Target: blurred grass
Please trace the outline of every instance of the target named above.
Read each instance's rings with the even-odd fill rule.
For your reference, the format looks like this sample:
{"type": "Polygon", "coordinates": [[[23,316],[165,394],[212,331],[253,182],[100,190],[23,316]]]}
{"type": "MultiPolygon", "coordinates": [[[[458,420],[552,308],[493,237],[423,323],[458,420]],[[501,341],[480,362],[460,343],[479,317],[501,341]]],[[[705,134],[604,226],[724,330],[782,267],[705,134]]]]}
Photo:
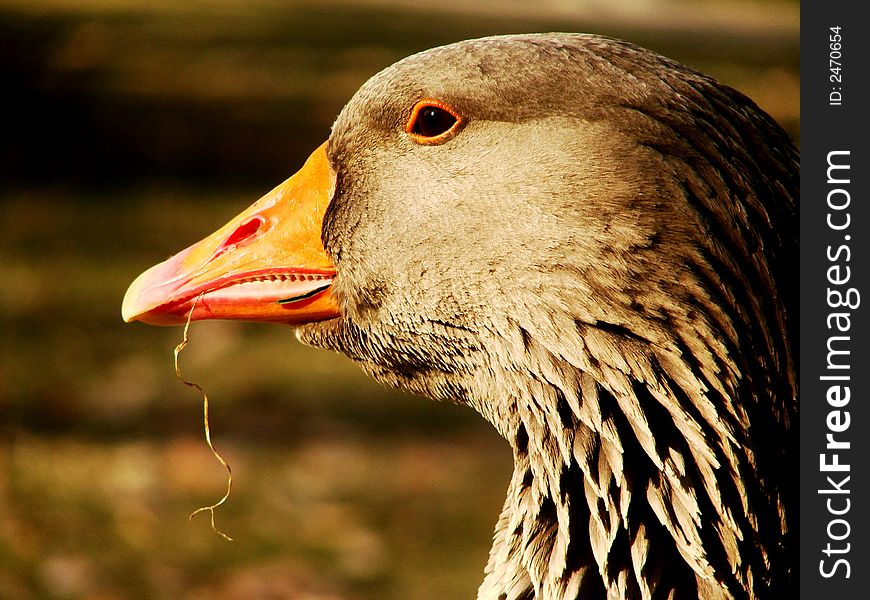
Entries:
{"type": "Polygon", "coordinates": [[[209,530],[207,514],[187,523],[189,512],[222,496],[225,476],[202,439],[200,397],[174,378],[171,355],[181,331],[120,323],[120,302],[126,286],[141,270],[209,233],[292,172],[325,136],[338,109],[368,76],[410,52],[464,38],[515,31],[590,30],[633,40],[709,72],[749,94],[797,137],[799,120],[796,4],[787,2],[662,2],[580,3],[544,2],[534,10],[518,1],[426,5],[410,2],[171,2],[167,0],[0,0],[0,84],[9,117],[0,144],[0,536],[0,599],[113,598],[470,598],[477,589],[510,471],[509,449],[472,411],[384,390],[341,356],[298,346],[287,327],[230,323],[196,323],[181,363],[188,377],[203,384],[212,402],[211,430],[216,444],[234,468],[235,488],[229,503],[217,511],[218,526],[237,539],[228,544],[209,530]]]}

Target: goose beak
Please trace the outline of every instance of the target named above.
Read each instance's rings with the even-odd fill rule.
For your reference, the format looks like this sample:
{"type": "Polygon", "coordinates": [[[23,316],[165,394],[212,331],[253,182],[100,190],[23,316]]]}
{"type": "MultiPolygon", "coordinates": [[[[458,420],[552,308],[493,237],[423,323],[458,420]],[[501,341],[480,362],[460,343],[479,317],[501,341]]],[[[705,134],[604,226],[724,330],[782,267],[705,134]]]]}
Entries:
{"type": "Polygon", "coordinates": [[[338,316],[338,307],[329,290],[336,273],[322,246],[321,235],[323,217],[335,187],[335,174],[328,161],[325,142],[308,159],[300,171],[278,186],[213,234],[143,273],[131,284],[123,300],[122,315],[126,322],[137,320],[156,325],[183,324],[186,320],[225,319],[283,322],[298,324],[322,320],[338,316]]]}

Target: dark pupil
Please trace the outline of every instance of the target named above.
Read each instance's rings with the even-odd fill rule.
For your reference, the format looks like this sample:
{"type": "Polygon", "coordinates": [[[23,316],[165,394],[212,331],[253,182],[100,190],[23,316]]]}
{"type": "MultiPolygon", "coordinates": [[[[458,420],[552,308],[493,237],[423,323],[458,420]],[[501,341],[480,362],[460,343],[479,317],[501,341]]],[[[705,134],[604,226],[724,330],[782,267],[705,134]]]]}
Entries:
{"type": "Polygon", "coordinates": [[[449,130],[456,121],[455,117],[447,111],[438,107],[430,106],[421,109],[418,113],[413,129],[413,133],[427,137],[435,137],[449,130]]]}

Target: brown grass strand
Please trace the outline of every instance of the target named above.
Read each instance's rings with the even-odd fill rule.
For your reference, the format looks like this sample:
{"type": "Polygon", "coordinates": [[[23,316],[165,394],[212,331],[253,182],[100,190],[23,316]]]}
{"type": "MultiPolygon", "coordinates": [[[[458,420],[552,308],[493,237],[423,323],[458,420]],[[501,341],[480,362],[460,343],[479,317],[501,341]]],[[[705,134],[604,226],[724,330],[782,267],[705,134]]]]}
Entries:
{"type": "Polygon", "coordinates": [[[226,502],[231,494],[232,486],[232,471],[230,466],[215,447],[211,439],[209,423],[209,401],[206,393],[200,385],[185,378],[179,366],[179,355],[187,347],[189,339],[188,334],[194,310],[202,295],[201,293],[195,300],[190,310],[183,332],[183,340],[174,348],[174,363],[176,377],[187,386],[197,390],[203,397],[203,414],[205,438],[210,449],[214,456],[227,471],[227,482],[225,494],[214,504],[198,508],[189,515],[191,521],[198,513],[209,512],[212,530],[228,541],[234,541],[232,538],[216,527],[215,518],[215,510],[226,502]]]}

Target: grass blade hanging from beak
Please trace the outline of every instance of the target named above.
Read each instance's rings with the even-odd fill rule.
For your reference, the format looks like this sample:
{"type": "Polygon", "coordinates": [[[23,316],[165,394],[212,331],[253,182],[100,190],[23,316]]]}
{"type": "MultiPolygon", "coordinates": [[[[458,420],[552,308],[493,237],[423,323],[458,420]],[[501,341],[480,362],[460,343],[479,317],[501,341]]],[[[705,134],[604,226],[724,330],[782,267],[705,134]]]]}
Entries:
{"type": "Polygon", "coordinates": [[[211,526],[214,531],[229,542],[234,540],[215,526],[215,509],[224,504],[229,498],[232,488],[232,471],[229,465],[216,449],[211,439],[209,424],[209,401],[206,393],[199,384],[187,380],[182,373],[179,364],[179,355],[185,348],[189,342],[188,333],[192,316],[197,304],[204,294],[200,294],[192,304],[183,332],[183,340],[174,348],[174,363],[176,377],[182,381],[186,386],[196,389],[202,395],[203,403],[204,432],[207,443],[214,456],[227,471],[227,482],[226,491],[222,498],[212,505],[201,507],[190,514],[189,519],[192,520],[194,516],[202,512],[209,512],[211,526]]]}

